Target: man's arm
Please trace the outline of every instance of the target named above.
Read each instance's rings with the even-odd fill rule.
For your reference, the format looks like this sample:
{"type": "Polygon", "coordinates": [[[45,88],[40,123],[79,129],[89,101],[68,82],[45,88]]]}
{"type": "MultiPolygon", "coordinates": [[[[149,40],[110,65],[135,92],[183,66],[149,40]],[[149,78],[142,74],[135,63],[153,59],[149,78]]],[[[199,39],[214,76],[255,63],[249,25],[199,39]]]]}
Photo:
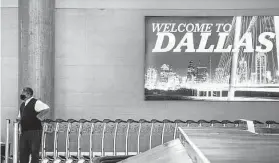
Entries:
{"type": "Polygon", "coordinates": [[[48,105],[39,100],[38,99],[35,105],[35,110],[40,113],[37,115],[37,118],[41,120],[41,121],[45,119],[49,118],[50,114],[50,109],[48,105]]]}
{"type": "Polygon", "coordinates": [[[16,121],[19,122],[20,122],[21,118],[21,113],[19,108],[18,112],[18,116],[17,114],[16,121]]]}
{"type": "Polygon", "coordinates": [[[20,116],[20,111],[19,109],[17,119],[20,119],[21,115],[20,116]]]}
{"type": "Polygon", "coordinates": [[[42,121],[49,118],[50,116],[50,109],[46,109],[48,110],[42,110],[37,116],[38,119],[42,121]]]}
{"type": "MultiPolygon", "coordinates": [[[[19,109],[17,118],[16,119],[17,122],[20,123],[21,118],[20,109],[19,109]]],[[[20,136],[21,134],[21,126],[19,125],[19,130],[18,131],[20,136]]]]}

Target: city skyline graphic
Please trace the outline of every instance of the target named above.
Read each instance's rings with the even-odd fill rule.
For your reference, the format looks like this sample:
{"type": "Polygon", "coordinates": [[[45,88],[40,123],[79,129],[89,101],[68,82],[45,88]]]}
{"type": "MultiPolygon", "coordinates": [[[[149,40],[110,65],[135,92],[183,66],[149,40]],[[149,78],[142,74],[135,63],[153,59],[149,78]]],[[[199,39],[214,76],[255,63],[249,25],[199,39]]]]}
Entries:
{"type": "MultiPolygon", "coordinates": [[[[145,79],[145,100],[195,100],[218,101],[279,101],[279,88],[278,51],[279,41],[275,42],[278,37],[276,27],[279,26],[279,20],[277,16],[223,16],[213,17],[146,17],[146,34],[145,79]],[[166,24],[173,25],[170,31],[154,31],[154,24],[166,24]],[[158,43],[160,32],[165,36],[170,32],[173,36],[164,37],[159,51],[154,52],[158,43]],[[186,31],[182,32],[181,23],[187,28],[186,23],[197,27],[200,31],[186,31]],[[228,49],[233,46],[231,50],[225,51],[218,51],[217,47],[219,46],[222,34],[225,35],[223,49],[228,49]],[[230,30],[222,31],[216,26],[219,24],[229,24],[230,30]],[[211,24],[211,31],[202,31],[201,24],[211,24]],[[215,47],[208,51],[200,50],[202,43],[208,50],[211,46],[215,47]],[[175,31],[173,27],[178,24],[181,31],[175,31]],[[191,38],[195,51],[189,50],[191,46],[191,38]],[[172,44],[173,48],[168,50],[162,51],[169,46],[172,44]],[[192,33],[191,37],[184,38],[188,33],[192,33]],[[234,51],[233,47],[238,45],[239,49],[234,51]],[[209,35],[205,43],[204,35],[209,35]],[[180,40],[184,40],[184,44],[181,44],[180,40]],[[242,47],[240,44],[242,39],[242,47]]],[[[188,29],[196,29],[188,27],[188,29]]]]}

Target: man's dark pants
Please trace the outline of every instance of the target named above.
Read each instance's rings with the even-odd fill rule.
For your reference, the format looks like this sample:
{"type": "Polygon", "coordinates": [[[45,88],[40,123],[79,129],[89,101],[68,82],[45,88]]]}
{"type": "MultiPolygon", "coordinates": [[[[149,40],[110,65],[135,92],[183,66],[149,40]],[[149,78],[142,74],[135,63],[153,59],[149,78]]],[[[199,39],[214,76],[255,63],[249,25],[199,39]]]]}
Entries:
{"type": "Polygon", "coordinates": [[[31,154],[31,163],[39,163],[39,154],[41,145],[41,141],[42,131],[40,130],[31,130],[29,131],[24,131],[21,133],[20,140],[20,144],[19,150],[20,148],[20,163],[29,163],[29,160],[31,154]]]}

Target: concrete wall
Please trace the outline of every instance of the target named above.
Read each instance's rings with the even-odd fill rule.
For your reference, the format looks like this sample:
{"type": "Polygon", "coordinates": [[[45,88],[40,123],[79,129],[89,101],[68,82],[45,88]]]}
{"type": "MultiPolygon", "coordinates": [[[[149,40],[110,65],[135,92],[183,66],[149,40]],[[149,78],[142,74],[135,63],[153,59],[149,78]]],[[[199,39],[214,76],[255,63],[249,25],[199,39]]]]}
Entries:
{"type": "MultiPolygon", "coordinates": [[[[142,2],[134,1],[137,5],[129,3],[116,6],[116,3],[101,3],[83,0],[82,3],[75,3],[75,0],[63,1],[57,1],[56,20],[55,89],[55,118],[71,118],[77,119],[84,118],[89,119],[93,118],[102,119],[107,118],[116,119],[118,118],[127,119],[131,118],[136,119],[144,118],[149,119],[155,118],[160,119],[191,119],[195,120],[202,119],[216,119],[221,120],[226,119],[233,120],[241,118],[256,119],[263,121],[270,119],[279,120],[278,103],[248,102],[212,102],[166,101],[144,101],[144,53],[145,49],[144,26],[144,16],[169,16],[238,15],[279,15],[278,10],[274,9],[265,10],[260,7],[271,8],[271,3],[264,3],[256,1],[260,3],[251,3],[251,1],[245,1],[244,5],[238,1],[227,1],[229,5],[217,0],[214,4],[207,1],[202,1],[204,5],[200,6],[203,10],[198,10],[199,7],[198,2],[189,1],[179,4],[167,3],[167,0],[155,6],[155,1],[142,2]],[[222,7],[228,9],[223,11],[222,7]],[[185,6],[185,10],[180,8],[185,6]],[[251,7],[251,11],[246,9],[251,7]]],[[[75,139],[72,140],[71,149],[74,151],[76,147],[75,139]]],[[[100,151],[100,145],[98,140],[95,145],[95,149],[100,151]]],[[[147,149],[147,142],[143,142],[142,149],[147,149]]],[[[61,151],[65,148],[62,142],[59,147],[61,151]]],[[[82,146],[88,149],[88,145],[85,141],[82,146]]],[[[106,145],[105,149],[110,149],[106,145]]],[[[132,150],[136,148],[133,145],[132,150]]],[[[121,148],[123,152],[123,146],[121,148]]]]}
{"type": "Polygon", "coordinates": [[[85,0],[78,2],[74,0],[65,1],[61,0],[57,1],[56,22],[56,51],[55,100],[56,117],[71,118],[113,118],[121,118],[125,119],[132,118],[138,119],[143,118],[150,119],[154,118],[161,119],[167,118],[172,119],[182,118],[180,119],[228,119],[232,120],[240,118],[256,119],[264,121],[270,119],[278,120],[279,111],[277,107],[278,103],[248,102],[211,102],[153,101],[144,101],[143,83],[144,75],[144,16],[171,16],[175,15],[179,16],[218,15],[262,15],[279,14],[278,10],[271,8],[274,6],[279,6],[279,2],[273,1],[252,1],[247,0],[245,1],[189,1],[185,2],[179,1],[176,3],[168,1],[155,5],[156,0],[140,2],[136,1],[124,1],[131,2],[121,6],[105,1],[101,3],[85,0]],[[204,10],[198,10],[199,7],[204,10]],[[174,10],[175,7],[180,10],[174,10]]]}
{"type": "Polygon", "coordinates": [[[9,1],[2,1],[1,14],[1,141],[5,140],[6,119],[15,119],[17,114],[18,102],[17,104],[18,90],[18,12],[17,5],[16,1],[13,0],[9,1]]]}
{"type": "MultiPolygon", "coordinates": [[[[198,102],[164,101],[158,102],[144,101],[144,91],[143,87],[144,71],[144,16],[161,16],[236,15],[279,15],[279,0],[192,0],[160,1],[156,0],[144,1],[128,0],[117,2],[110,0],[103,1],[85,0],[56,0],[56,21],[55,88],[55,118],[73,118],[77,119],[84,118],[90,119],[95,118],[109,118],[114,119],[119,118],[126,119],[131,118],[138,119],[142,118],[149,119],[155,118],[160,119],[211,119],[228,119],[232,120],[240,118],[256,119],[264,121],[270,119],[279,120],[278,103],[248,102],[198,102]]],[[[2,17],[2,70],[1,74],[2,82],[1,127],[3,132],[6,117],[14,119],[16,115],[18,106],[17,102],[18,94],[17,86],[18,68],[18,39],[17,0],[3,0],[2,17]]],[[[4,140],[4,132],[0,140],[4,140]]]]}

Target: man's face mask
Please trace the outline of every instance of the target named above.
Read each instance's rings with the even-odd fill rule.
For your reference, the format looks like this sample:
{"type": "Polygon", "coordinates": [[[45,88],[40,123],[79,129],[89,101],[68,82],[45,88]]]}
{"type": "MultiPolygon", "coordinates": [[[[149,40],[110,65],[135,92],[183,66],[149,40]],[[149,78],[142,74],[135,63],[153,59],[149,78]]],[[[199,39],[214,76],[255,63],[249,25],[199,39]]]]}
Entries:
{"type": "Polygon", "coordinates": [[[21,101],[22,100],[25,100],[27,98],[25,94],[23,92],[20,96],[21,101]]]}
{"type": "Polygon", "coordinates": [[[20,98],[21,100],[25,100],[26,99],[26,95],[22,94],[21,93],[20,98]]]}

